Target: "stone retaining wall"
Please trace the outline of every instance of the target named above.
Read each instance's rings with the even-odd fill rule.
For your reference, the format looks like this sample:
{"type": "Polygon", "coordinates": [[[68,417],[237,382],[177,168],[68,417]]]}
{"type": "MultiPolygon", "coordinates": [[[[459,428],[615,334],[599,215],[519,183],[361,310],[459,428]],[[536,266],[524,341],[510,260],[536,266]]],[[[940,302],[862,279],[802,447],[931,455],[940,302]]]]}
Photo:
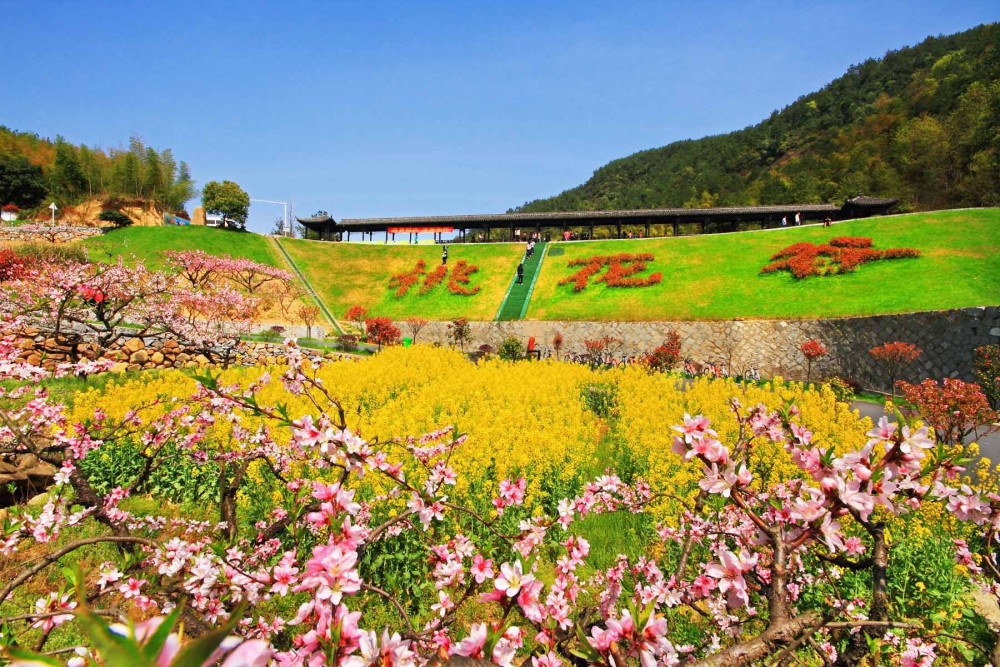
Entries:
{"type": "MultiPolygon", "coordinates": [[[[93,342],[82,342],[72,346],[62,345],[48,333],[40,330],[28,330],[20,333],[18,346],[22,351],[18,357],[29,364],[49,368],[74,359],[105,359],[115,362],[111,372],[132,371],[171,368],[189,368],[213,366],[213,362],[202,351],[188,348],[171,338],[162,336],[129,336],[103,351],[93,342]]],[[[285,363],[283,345],[266,343],[244,342],[236,352],[231,363],[235,365],[268,365],[285,363]]],[[[323,355],[315,351],[303,348],[303,355],[315,359],[345,356],[335,352],[329,352],[323,355]]]]}
{"type": "Polygon", "coordinates": [[[89,227],[52,226],[45,225],[27,225],[18,227],[0,227],[0,241],[17,242],[56,242],[61,243],[79,240],[103,234],[104,229],[89,227]]]}
{"type": "MultiPolygon", "coordinates": [[[[754,364],[765,377],[779,375],[791,379],[806,379],[806,361],[799,348],[802,343],[811,338],[822,340],[831,353],[813,362],[812,379],[837,375],[870,389],[889,390],[881,369],[868,353],[869,349],[884,342],[899,341],[913,343],[923,350],[923,355],[899,378],[915,382],[928,377],[937,379],[947,377],[973,381],[973,352],[977,346],[1000,343],[1000,307],[990,307],[863,317],[811,320],[740,320],[713,322],[550,322],[544,321],[472,322],[473,340],[466,350],[474,350],[484,343],[496,348],[506,336],[515,336],[525,343],[533,336],[538,347],[551,349],[553,336],[558,332],[564,336],[564,352],[584,351],[583,340],[610,336],[621,341],[620,351],[635,354],[650,350],[662,341],[666,331],[671,329],[679,333],[682,343],[682,357],[701,362],[725,363],[735,373],[754,364]]],[[[418,341],[448,344],[446,323],[431,323],[420,333],[418,341]]],[[[404,336],[408,335],[404,322],[397,322],[404,336]]]]}

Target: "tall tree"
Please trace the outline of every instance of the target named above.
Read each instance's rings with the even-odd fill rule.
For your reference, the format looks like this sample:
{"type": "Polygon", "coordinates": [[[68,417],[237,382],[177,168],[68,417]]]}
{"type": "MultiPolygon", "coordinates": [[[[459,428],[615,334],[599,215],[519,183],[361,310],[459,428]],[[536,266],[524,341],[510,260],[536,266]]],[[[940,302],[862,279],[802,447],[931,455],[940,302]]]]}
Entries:
{"type": "Polygon", "coordinates": [[[52,194],[68,201],[76,201],[87,192],[87,182],[82,169],[75,148],[59,137],[56,142],[54,166],[50,175],[52,194]]]}
{"type": "Polygon", "coordinates": [[[245,229],[250,203],[249,195],[235,182],[225,180],[221,182],[213,181],[206,184],[202,192],[202,204],[207,212],[222,215],[227,226],[234,223],[245,229]]]}
{"type": "Polygon", "coordinates": [[[21,155],[11,155],[0,152],[0,205],[14,204],[21,208],[33,208],[44,200],[47,190],[46,181],[41,168],[30,163],[27,158],[21,155]]]}

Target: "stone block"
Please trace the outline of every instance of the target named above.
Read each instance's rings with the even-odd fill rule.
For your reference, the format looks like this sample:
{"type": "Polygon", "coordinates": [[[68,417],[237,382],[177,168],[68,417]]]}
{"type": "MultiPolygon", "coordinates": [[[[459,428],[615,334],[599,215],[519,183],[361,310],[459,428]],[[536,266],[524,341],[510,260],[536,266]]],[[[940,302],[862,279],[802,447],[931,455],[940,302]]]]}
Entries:
{"type": "Polygon", "coordinates": [[[131,353],[129,357],[130,364],[145,364],[149,362],[150,358],[149,353],[144,349],[140,349],[131,353]]]}

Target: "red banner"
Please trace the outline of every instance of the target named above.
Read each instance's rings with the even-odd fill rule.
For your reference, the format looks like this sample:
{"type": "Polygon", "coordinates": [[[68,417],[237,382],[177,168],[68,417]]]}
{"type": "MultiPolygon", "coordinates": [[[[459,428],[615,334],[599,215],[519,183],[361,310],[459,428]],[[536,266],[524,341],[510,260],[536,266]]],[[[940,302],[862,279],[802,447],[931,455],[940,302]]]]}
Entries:
{"type": "Polygon", "coordinates": [[[435,233],[440,232],[445,233],[454,231],[454,227],[388,227],[388,233],[435,233]]]}

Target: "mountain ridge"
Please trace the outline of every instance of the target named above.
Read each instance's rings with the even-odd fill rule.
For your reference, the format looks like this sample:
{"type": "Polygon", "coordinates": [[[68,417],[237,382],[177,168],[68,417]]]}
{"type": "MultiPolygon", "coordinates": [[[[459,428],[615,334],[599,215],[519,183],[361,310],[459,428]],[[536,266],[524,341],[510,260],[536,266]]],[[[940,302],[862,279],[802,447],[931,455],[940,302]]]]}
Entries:
{"type": "Polygon", "coordinates": [[[929,37],[916,46],[895,50],[857,64],[819,90],[802,96],[758,123],[728,133],[681,140],[619,158],[597,169],[587,182],[551,197],[530,201],[508,212],[732,206],[841,201],[857,193],[900,198],[903,210],[923,210],[961,206],[988,206],[1000,203],[1000,25],[993,22],[953,35],[929,37]]]}

